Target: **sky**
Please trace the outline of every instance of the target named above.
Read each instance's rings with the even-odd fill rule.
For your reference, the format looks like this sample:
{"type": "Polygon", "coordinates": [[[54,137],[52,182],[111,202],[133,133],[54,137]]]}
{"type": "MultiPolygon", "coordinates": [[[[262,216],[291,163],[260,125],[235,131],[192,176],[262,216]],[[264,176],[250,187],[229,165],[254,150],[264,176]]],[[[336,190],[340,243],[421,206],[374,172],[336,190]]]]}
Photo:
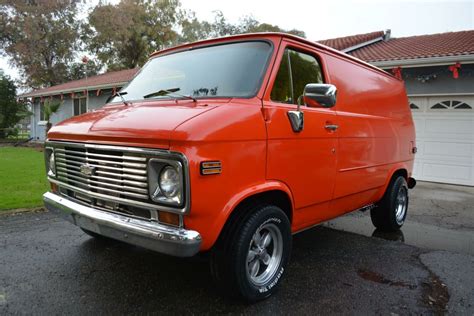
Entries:
{"type": "MultiPolygon", "coordinates": [[[[392,37],[400,37],[474,29],[474,0],[383,0],[332,0],[328,1],[314,0],[240,0],[236,1],[224,0],[181,0],[182,7],[194,11],[200,20],[213,20],[213,11],[220,10],[230,22],[237,23],[241,17],[251,15],[259,21],[271,24],[275,24],[285,29],[298,29],[304,31],[308,40],[318,40],[390,29],[392,37]]],[[[17,70],[8,65],[8,59],[0,56],[0,69],[16,80],[19,76],[17,70]]],[[[88,0],[92,5],[99,0],[88,0]]],[[[110,0],[108,2],[115,3],[119,0],[110,0]]]]}

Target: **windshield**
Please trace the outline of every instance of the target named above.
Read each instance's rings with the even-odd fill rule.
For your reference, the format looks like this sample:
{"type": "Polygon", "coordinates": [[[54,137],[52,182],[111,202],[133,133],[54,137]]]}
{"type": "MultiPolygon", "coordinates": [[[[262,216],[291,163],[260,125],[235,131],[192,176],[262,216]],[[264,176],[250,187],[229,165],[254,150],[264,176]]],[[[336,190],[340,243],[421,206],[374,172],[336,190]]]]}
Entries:
{"type": "MultiPolygon", "coordinates": [[[[131,101],[144,99],[145,95],[154,99],[180,98],[180,96],[170,93],[156,93],[162,91],[169,90],[178,91],[181,96],[191,96],[195,98],[204,97],[253,97],[257,92],[264,74],[271,49],[270,43],[261,41],[226,44],[194,49],[154,58],[149,61],[137,75],[121,92],[124,98],[131,101]]],[[[122,102],[121,98],[117,96],[112,99],[112,102],[122,102]]]]}

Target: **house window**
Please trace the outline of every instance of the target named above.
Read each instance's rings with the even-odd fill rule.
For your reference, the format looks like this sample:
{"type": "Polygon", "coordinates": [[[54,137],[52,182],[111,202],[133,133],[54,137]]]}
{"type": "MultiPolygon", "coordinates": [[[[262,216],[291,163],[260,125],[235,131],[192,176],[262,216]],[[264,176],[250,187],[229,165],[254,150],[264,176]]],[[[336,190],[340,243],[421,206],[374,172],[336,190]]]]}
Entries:
{"type": "Polygon", "coordinates": [[[466,103],[461,101],[451,100],[446,100],[448,101],[444,101],[437,103],[430,108],[432,109],[472,109],[472,107],[466,103]]]}
{"type": "Polygon", "coordinates": [[[73,99],[73,114],[74,116],[83,114],[87,112],[87,98],[83,97],[84,98],[77,98],[73,99]]]}
{"type": "Polygon", "coordinates": [[[414,110],[415,109],[419,109],[419,106],[413,103],[410,103],[410,109],[414,110]]]}

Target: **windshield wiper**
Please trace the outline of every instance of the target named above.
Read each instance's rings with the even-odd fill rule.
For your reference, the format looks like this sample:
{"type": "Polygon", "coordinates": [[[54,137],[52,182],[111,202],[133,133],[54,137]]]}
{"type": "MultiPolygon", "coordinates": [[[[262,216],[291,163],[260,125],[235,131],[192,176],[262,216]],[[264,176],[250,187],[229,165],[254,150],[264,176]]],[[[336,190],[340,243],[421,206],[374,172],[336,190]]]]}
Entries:
{"type": "Polygon", "coordinates": [[[193,97],[189,95],[184,95],[176,92],[181,90],[179,89],[181,88],[173,88],[169,89],[163,89],[156,92],[151,93],[144,96],[142,97],[146,99],[158,96],[165,96],[171,94],[173,94],[179,97],[180,97],[192,100],[193,102],[197,102],[197,100],[193,97]]]}
{"type": "Polygon", "coordinates": [[[106,103],[107,103],[113,98],[116,96],[119,96],[124,104],[128,106],[129,104],[130,106],[130,102],[126,101],[123,96],[129,93],[125,91],[123,92],[114,92],[116,93],[112,95],[107,98],[106,103]]]}

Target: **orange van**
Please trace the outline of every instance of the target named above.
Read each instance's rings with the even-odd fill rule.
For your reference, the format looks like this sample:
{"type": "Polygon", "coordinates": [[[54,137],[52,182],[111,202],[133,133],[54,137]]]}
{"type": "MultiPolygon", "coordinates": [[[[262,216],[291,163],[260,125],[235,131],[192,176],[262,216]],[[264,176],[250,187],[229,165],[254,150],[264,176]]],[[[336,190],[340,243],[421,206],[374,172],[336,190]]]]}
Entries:
{"type": "Polygon", "coordinates": [[[274,33],[241,35],[186,44],[154,53],[132,81],[101,109],[66,120],[50,129],[45,147],[46,173],[52,189],[43,195],[46,208],[63,216],[92,236],[111,238],[166,254],[185,257],[208,251],[212,274],[218,286],[249,301],[262,300],[273,293],[285,273],[290,254],[293,234],[354,210],[370,209],[373,225],[382,230],[398,230],[403,224],[407,215],[408,191],[416,182],[411,176],[416,149],[414,127],[403,82],[377,68],[331,48],[290,35],[274,33]]]}

